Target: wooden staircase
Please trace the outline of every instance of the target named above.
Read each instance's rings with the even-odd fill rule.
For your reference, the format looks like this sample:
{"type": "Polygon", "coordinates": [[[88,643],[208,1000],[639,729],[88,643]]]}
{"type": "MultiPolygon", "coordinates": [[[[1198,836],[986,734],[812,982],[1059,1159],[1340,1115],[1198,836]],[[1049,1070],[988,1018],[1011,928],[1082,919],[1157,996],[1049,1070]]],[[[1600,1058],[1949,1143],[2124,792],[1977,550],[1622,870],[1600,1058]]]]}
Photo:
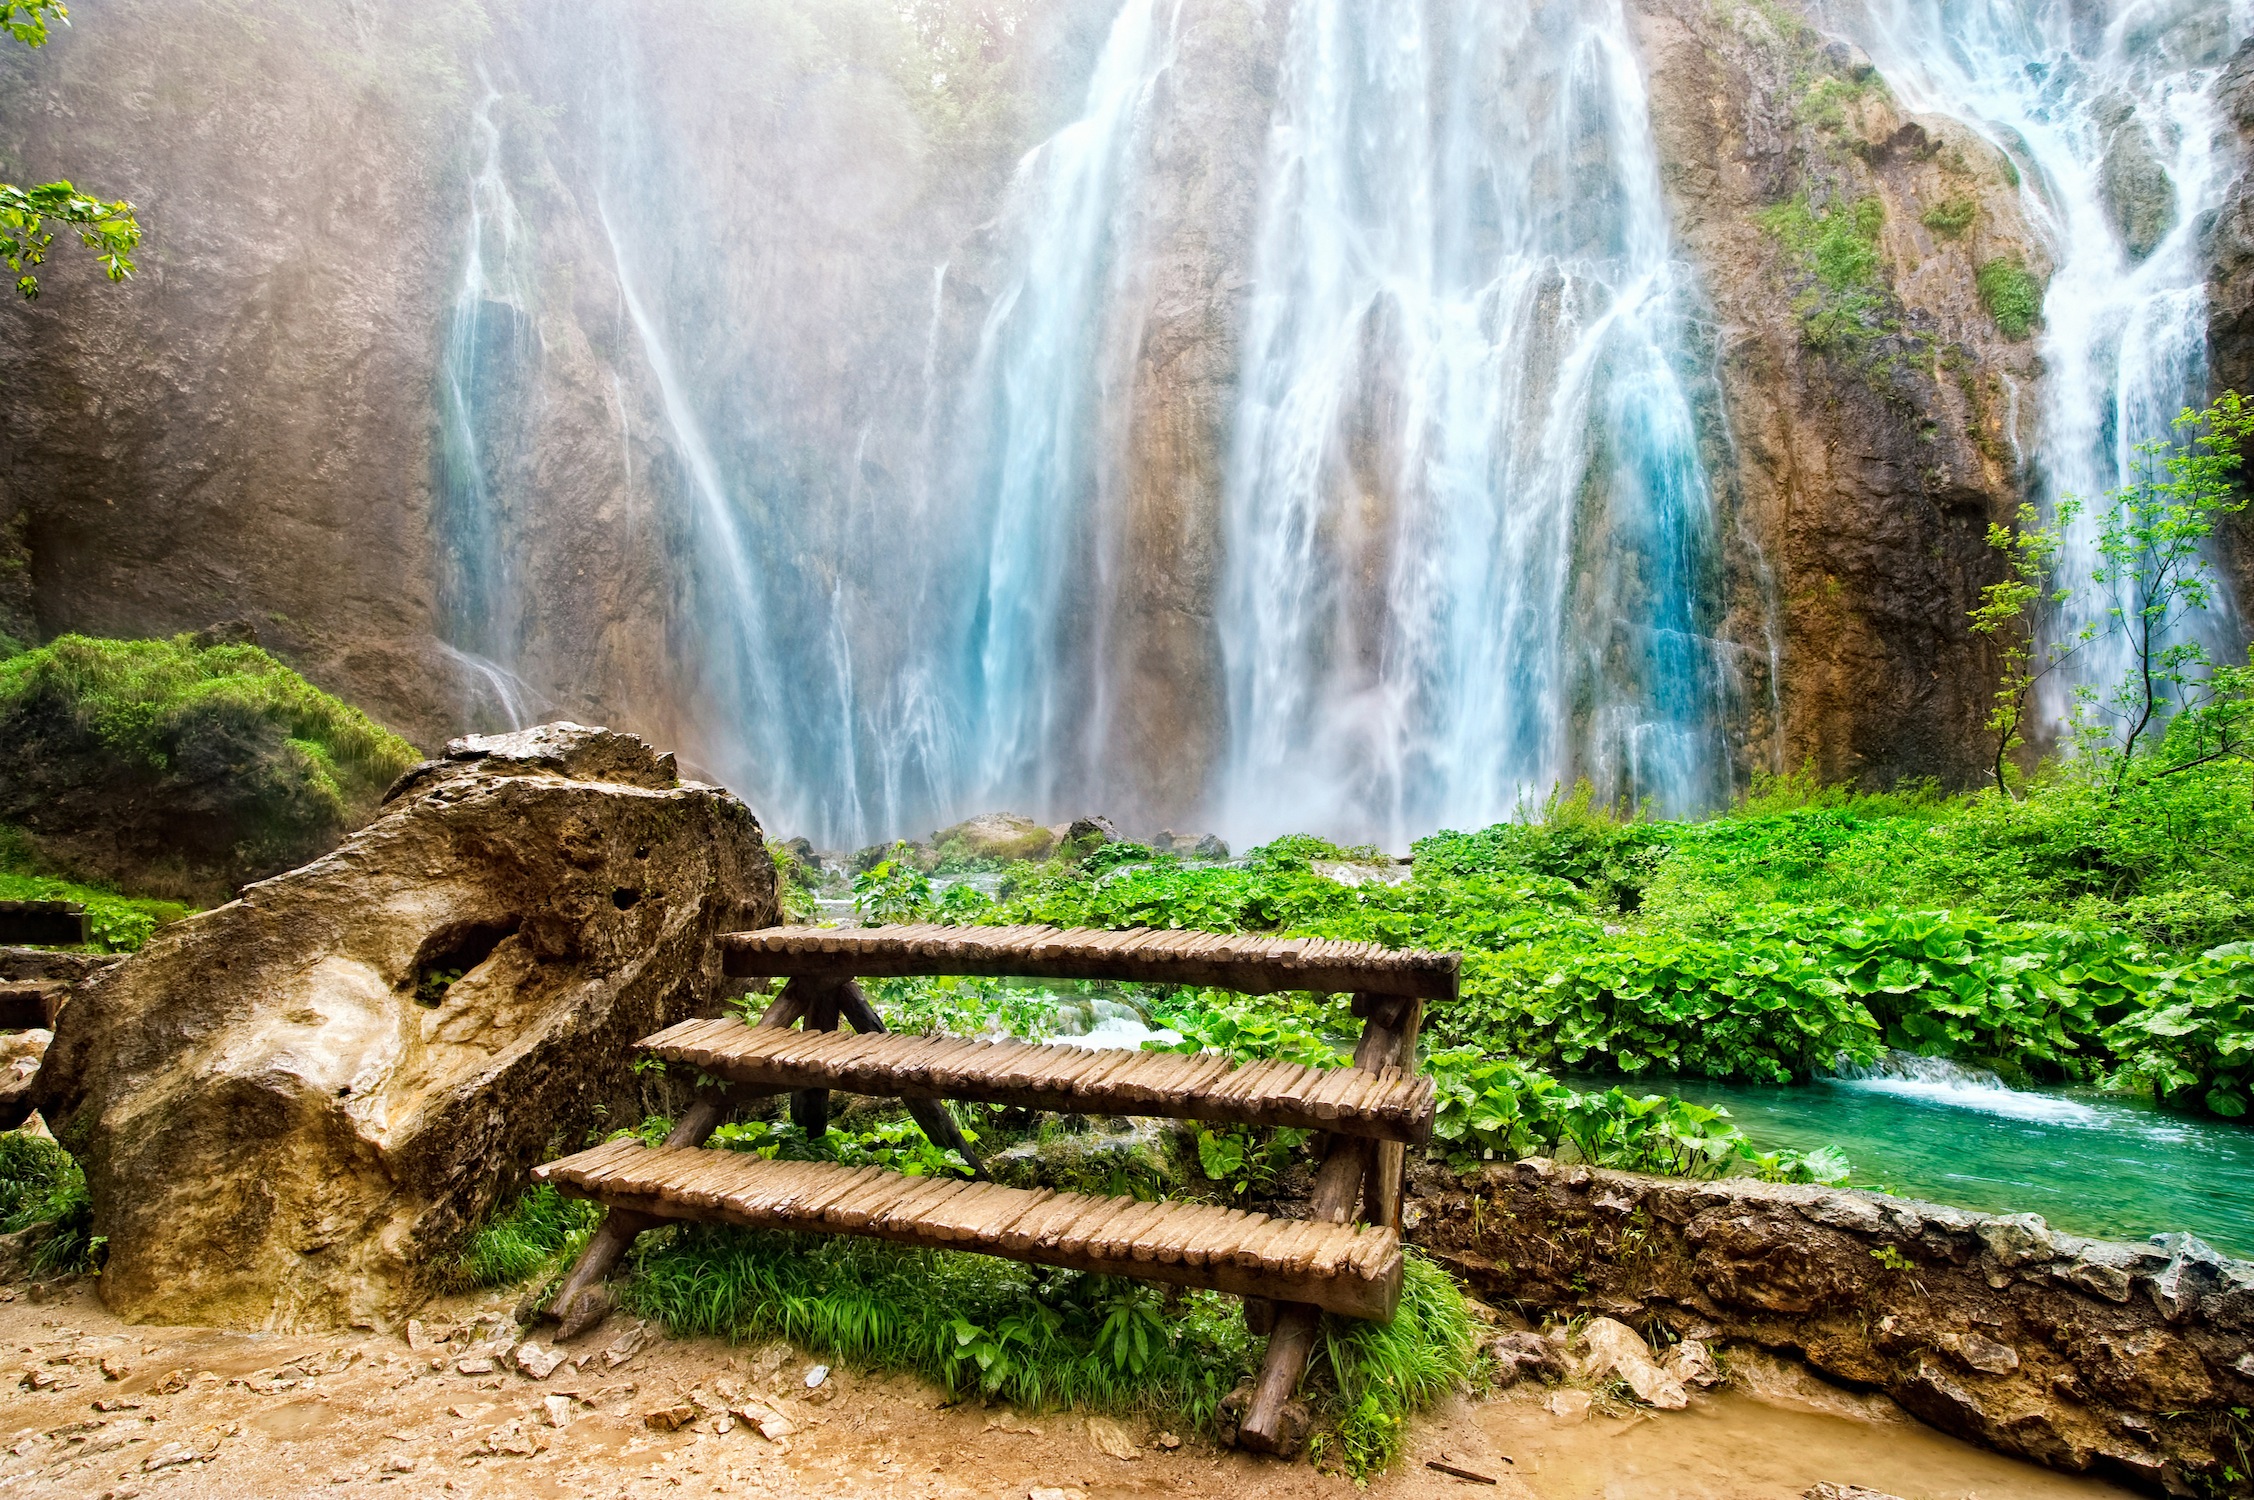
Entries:
{"type": "Polygon", "coordinates": [[[667,1221],[692,1220],[798,1231],[854,1234],[1219,1290],[1272,1313],[1268,1353],[1238,1434],[1246,1447],[1282,1451],[1285,1407],[1310,1356],[1321,1312],[1387,1321],[1397,1307],[1402,1277],[1400,1209],[1407,1145],[1430,1139],[1434,1106],[1431,1082],[1415,1074],[1415,1045],[1425,1002],[1455,998],[1459,957],[1345,942],[1175,932],[917,926],[858,929],[774,928],[722,938],[727,973],[789,981],[755,1027],[733,1018],[684,1022],[644,1041],[651,1055],[688,1066],[715,1082],[659,1148],[621,1140],[539,1168],[534,1176],[610,1210],[549,1308],[567,1338],[598,1320],[609,1305],[600,1285],[638,1233],[667,1221]],[[1365,1027],[1349,1068],[1321,1069],[1268,1060],[1235,1067],[1226,1058],[887,1034],[858,977],[963,974],[1190,984],[1247,991],[1351,992],[1365,1027]],[[1152,1116],[1316,1130],[1325,1134],[1307,1219],[1292,1220],[1203,1205],[1005,1188],[991,1183],[940,1100],[952,1098],[1063,1112],[1152,1116]],[[902,1099],[934,1144],[961,1153],[976,1180],[922,1178],[826,1163],[777,1162],[702,1146],[731,1109],[787,1092],[794,1120],[812,1135],[824,1132],[831,1089],[902,1099]]]}

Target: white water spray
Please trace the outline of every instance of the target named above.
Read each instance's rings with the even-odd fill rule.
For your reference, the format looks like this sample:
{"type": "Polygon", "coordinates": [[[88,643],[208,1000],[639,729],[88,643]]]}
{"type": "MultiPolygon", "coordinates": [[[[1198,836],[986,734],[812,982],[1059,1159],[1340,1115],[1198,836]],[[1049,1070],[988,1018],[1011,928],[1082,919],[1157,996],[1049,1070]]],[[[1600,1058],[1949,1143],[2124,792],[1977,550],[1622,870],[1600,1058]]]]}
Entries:
{"type": "Polygon", "coordinates": [[[1299,0],[1285,45],[1227,499],[1227,582],[1221,609],[1232,739],[1222,796],[1225,830],[1239,840],[1313,825],[1398,842],[1436,826],[1479,826],[1582,775],[1601,793],[1685,812],[1725,785],[1716,703],[1724,675],[1703,611],[1714,544],[1713,504],[1683,373],[1688,276],[1670,243],[1641,75],[1618,3],[1511,6],[1299,0]]]}

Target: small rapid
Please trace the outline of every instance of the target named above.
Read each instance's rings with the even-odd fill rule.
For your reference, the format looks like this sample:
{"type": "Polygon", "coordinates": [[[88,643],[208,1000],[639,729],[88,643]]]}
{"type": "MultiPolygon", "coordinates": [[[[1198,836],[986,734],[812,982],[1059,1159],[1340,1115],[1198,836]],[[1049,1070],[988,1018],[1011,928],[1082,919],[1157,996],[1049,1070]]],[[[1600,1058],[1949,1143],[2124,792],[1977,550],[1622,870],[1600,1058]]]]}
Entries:
{"type": "Polygon", "coordinates": [[[2254,1132],[2234,1122],[2159,1110],[2138,1096],[2082,1088],[2012,1088],[1990,1072],[1894,1052],[1873,1065],[1795,1086],[1724,1083],[1698,1078],[1644,1076],[1630,1086],[1638,1092],[1674,1092],[1699,1104],[1722,1106],[1760,1150],[1840,1147],[1853,1166],[1852,1184],[1989,1213],[2036,1212],[2062,1232],[2138,1242],[2153,1234],[2186,1229],[2231,1255],[2254,1256],[2254,1132]]]}
{"type": "Polygon", "coordinates": [[[2105,1120],[2099,1110],[2071,1098],[2011,1088],[1995,1073],[1942,1059],[1889,1050],[1878,1062],[1867,1065],[1844,1064],[1820,1081],[1834,1086],[1888,1095],[1930,1105],[1969,1110],[2005,1118],[2098,1128],[2105,1120]]]}

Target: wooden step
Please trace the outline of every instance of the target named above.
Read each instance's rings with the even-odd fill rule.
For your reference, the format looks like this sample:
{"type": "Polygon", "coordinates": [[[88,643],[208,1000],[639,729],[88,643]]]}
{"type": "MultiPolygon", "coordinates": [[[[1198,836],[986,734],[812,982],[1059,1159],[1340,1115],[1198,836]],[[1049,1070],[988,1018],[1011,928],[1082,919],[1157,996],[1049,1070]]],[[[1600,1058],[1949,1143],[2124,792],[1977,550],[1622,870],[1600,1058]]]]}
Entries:
{"type": "Polygon", "coordinates": [[[1434,1113],[1433,1080],[1389,1067],[1374,1071],[1345,1067],[1325,1070],[1268,1059],[1239,1068],[1216,1054],[1181,1054],[881,1033],[863,1034],[754,1027],[731,1017],[686,1021],[646,1039],[641,1046],[653,1055],[735,1084],[766,1090],[832,1089],[879,1097],[959,1099],[1064,1113],[1185,1118],[1254,1126],[1301,1128],[1412,1143],[1430,1139],[1434,1113]]]}
{"type": "Polygon", "coordinates": [[[890,977],[951,974],[1121,981],[1212,986],[1248,993],[1299,991],[1401,996],[1451,1002],[1457,995],[1460,955],[1336,940],[1142,929],[1108,931],[1041,926],[975,927],[906,925],[863,928],[776,927],[721,937],[727,974],[742,977],[812,976],[890,977]]]}
{"type": "Polygon", "coordinates": [[[659,1218],[724,1223],[763,1229],[855,1234],[930,1248],[969,1251],[1076,1270],[1165,1281],[1241,1295],[1304,1303],[1359,1319],[1391,1320],[1404,1275],[1400,1237],[1391,1229],[1282,1219],[1205,1205],[1029,1190],[818,1162],[769,1161],[750,1153],[687,1147],[647,1147],[629,1138],[536,1168],[533,1175],[568,1194],[659,1218]]]}

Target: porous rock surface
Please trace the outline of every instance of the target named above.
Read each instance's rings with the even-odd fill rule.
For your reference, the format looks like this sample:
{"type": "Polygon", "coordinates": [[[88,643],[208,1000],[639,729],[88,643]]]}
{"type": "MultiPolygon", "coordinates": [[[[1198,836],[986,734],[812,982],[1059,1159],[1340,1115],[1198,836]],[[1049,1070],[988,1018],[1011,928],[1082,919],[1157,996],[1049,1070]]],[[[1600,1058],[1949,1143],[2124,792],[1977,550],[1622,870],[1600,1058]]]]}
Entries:
{"type": "Polygon", "coordinates": [[[162,930],[139,955],[82,982],[65,1009],[39,1082],[43,1109],[84,1168],[109,1254],[100,1289],[111,1308],[132,1319],[284,1330],[396,1322],[427,1292],[440,1266],[551,1144],[571,1144],[638,1109],[632,1046],[641,1036],[717,1005],[722,991],[713,936],[775,920],[774,874],[756,818],[725,790],[674,781],[672,763],[631,736],[565,724],[465,741],[400,778],[381,817],[318,862],[247,888],[239,900],[162,930]]]}
{"type": "Polygon", "coordinates": [[[1411,1240],[1488,1295],[1552,1312],[1594,1312],[1645,1328],[1658,1321],[1681,1336],[1748,1343],[1798,1356],[1830,1379],[1883,1391],[1942,1431],[2064,1471],[2100,1471],[2154,1493],[2173,1493],[2235,1461],[2230,1410],[2254,1405],[2254,1263],[2226,1259],[2188,1234],[2160,1236],[2141,1246],[2056,1234],[2036,1215],[1990,1216],[1863,1191],[1754,1182],[1660,1179],[1530,1159],[1457,1179],[1436,1168],[1420,1168],[1411,1240]]]}

